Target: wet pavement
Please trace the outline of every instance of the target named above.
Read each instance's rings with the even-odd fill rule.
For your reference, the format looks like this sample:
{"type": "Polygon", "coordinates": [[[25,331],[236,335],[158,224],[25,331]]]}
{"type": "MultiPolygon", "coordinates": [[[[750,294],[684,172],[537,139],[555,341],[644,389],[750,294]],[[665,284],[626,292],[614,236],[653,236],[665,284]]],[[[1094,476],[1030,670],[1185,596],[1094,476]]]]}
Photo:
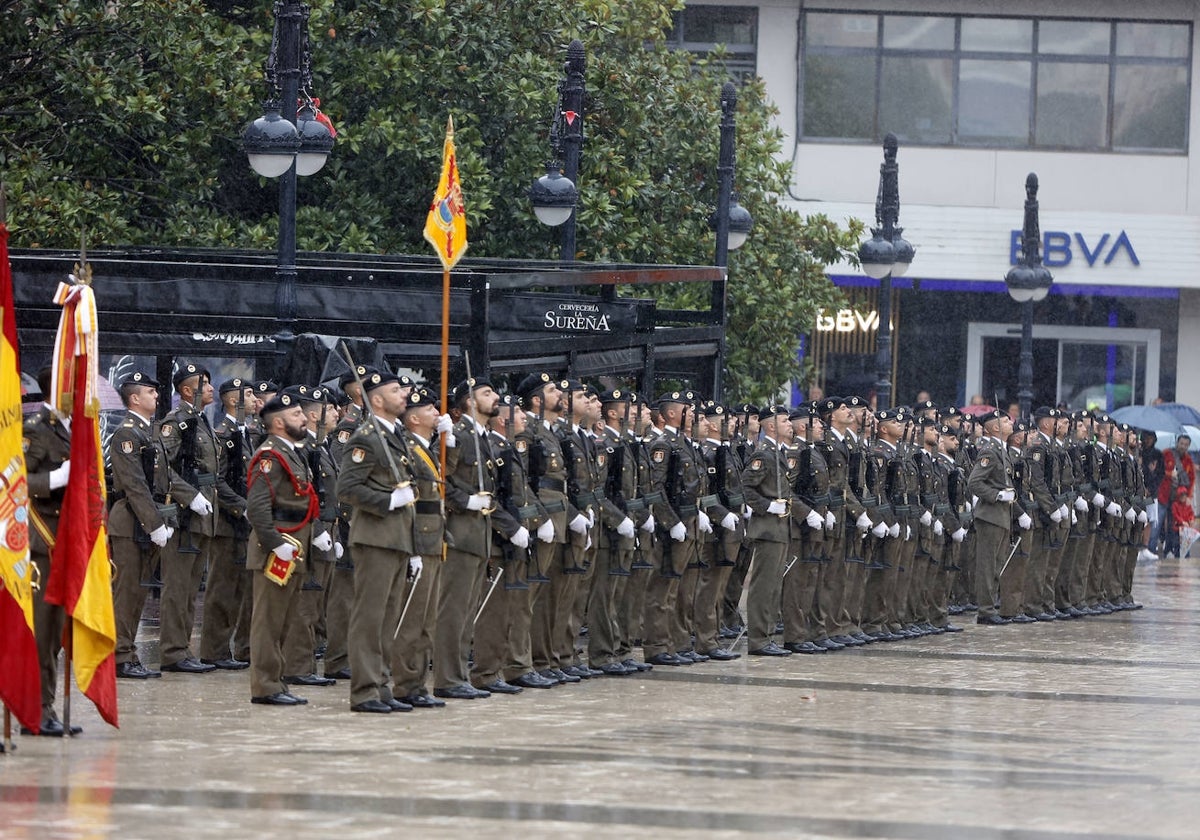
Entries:
{"type": "Polygon", "coordinates": [[[1080,620],[997,628],[968,625],[966,632],[826,654],[658,669],[646,677],[602,678],[568,686],[391,715],[350,714],[347,686],[300,689],[311,704],[297,708],[251,706],[247,673],[167,674],[160,681],[119,681],[121,730],[109,729],[77,694],[73,718],[86,732],[68,740],[16,736],[17,752],[0,757],[0,837],[236,838],[257,835],[304,838],[412,836],[512,837],[550,831],[600,838],[753,837],[860,838],[1200,838],[1200,562],[1167,560],[1138,570],[1134,593],[1146,609],[1080,620]]]}

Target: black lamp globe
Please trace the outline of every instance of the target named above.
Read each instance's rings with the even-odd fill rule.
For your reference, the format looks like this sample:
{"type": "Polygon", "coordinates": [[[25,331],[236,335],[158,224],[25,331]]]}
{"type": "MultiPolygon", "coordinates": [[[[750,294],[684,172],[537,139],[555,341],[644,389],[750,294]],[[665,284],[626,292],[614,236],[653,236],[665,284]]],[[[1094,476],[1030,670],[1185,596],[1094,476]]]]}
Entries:
{"type": "Polygon", "coordinates": [[[894,245],[884,237],[882,228],[872,228],[872,238],[861,245],[858,254],[862,269],[868,276],[877,279],[881,279],[891,273],[896,262],[896,250],[894,245]]]}
{"type": "Polygon", "coordinates": [[[264,177],[278,178],[289,170],[300,146],[300,136],[295,126],[281,116],[279,103],[273,102],[264,104],[264,113],[244,129],[242,136],[242,146],[254,171],[264,177]]]}
{"type": "Polygon", "coordinates": [[[314,107],[306,103],[297,114],[296,128],[299,136],[299,149],[296,156],[297,176],[308,176],[316,173],[324,166],[334,145],[334,138],[327,125],[317,119],[314,107]]]}
{"type": "Polygon", "coordinates": [[[537,179],[531,187],[529,195],[536,216],[541,223],[552,227],[561,225],[569,219],[575,208],[578,198],[578,191],[574,183],[563,175],[561,168],[552,164],[547,166],[546,174],[537,179]]]}

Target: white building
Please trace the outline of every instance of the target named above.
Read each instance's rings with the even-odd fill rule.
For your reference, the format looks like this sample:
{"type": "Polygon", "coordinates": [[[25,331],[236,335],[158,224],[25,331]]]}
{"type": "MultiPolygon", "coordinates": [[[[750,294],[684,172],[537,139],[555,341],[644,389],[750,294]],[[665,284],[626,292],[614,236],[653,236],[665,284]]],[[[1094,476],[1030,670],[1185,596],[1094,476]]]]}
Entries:
{"type": "MultiPolygon", "coordinates": [[[[698,51],[725,42],[741,68],[763,76],[796,170],[789,200],[800,212],[873,220],[884,133],[899,136],[901,225],[918,252],[907,277],[895,280],[896,367],[893,375],[895,402],[910,402],[922,388],[944,403],[983,393],[988,401],[1015,402],[1020,309],[1007,295],[1002,279],[1016,255],[1013,234],[1021,228],[1026,173],[1038,173],[1045,261],[1056,281],[1049,298],[1035,305],[1035,402],[1108,407],[1152,401],[1157,395],[1200,404],[1196,359],[1200,343],[1200,173],[1190,165],[1198,144],[1196,25],[1200,4],[1189,0],[1013,2],[954,0],[726,0],[721,4],[691,2],[675,28],[681,46],[698,51]]],[[[878,285],[847,265],[831,272],[858,309],[858,317],[829,313],[808,343],[832,393],[873,381],[872,312],[878,285]]]]}

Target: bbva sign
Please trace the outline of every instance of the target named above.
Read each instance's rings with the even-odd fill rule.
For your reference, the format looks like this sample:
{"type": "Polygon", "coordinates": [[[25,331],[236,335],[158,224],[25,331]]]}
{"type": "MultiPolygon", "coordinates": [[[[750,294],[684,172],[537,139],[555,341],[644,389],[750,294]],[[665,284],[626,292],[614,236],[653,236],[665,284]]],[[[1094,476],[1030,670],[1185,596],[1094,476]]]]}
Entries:
{"type": "MultiPolygon", "coordinates": [[[[1089,268],[1095,267],[1099,261],[1105,266],[1112,264],[1119,254],[1124,253],[1133,266],[1140,266],[1140,261],[1126,232],[1122,230],[1114,237],[1109,232],[1089,241],[1081,232],[1070,233],[1062,231],[1044,231],[1042,240],[1043,262],[1047,267],[1061,267],[1069,265],[1077,253],[1085,260],[1089,268]]],[[[1022,230],[1012,230],[1010,237],[1010,264],[1016,265],[1020,262],[1022,230]]]]}

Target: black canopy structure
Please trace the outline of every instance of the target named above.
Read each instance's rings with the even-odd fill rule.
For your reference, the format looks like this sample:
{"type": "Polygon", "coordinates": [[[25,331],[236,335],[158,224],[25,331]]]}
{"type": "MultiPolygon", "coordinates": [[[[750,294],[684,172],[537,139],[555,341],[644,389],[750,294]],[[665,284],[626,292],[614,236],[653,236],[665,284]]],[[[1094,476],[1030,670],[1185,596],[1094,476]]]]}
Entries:
{"type": "MultiPolygon", "coordinates": [[[[582,379],[612,375],[653,391],[655,380],[674,380],[710,394],[720,359],[722,325],[719,312],[664,309],[633,291],[664,283],[722,283],[724,268],[704,266],[612,265],[481,259],[463,261],[451,274],[451,366],[467,351],[476,375],[519,376],[531,370],[561,371],[582,379]],[[598,290],[607,286],[626,286],[632,294],[603,300],[598,290]]],[[[101,323],[101,353],[157,356],[159,376],[169,378],[171,359],[180,356],[235,356],[260,362],[262,370],[274,371],[276,258],[272,253],[239,250],[128,248],[88,252],[101,323]]],[[[298,259],[298,339],[288,359],[285,379],[304,382],[338,364],[328,358],[337,337],[354,338],[349,347],[357,359],[422,371],[435,371],[439,362],[441,331],[441,266],[434,257],[304,253],[298,259]]],[[[79,256],[73,252],[15,249],[11,253],[18,330],[24,366],[28,369],[50,358],[60,309],[51,301],[57,284],[65,279],[79,256]]]]}

